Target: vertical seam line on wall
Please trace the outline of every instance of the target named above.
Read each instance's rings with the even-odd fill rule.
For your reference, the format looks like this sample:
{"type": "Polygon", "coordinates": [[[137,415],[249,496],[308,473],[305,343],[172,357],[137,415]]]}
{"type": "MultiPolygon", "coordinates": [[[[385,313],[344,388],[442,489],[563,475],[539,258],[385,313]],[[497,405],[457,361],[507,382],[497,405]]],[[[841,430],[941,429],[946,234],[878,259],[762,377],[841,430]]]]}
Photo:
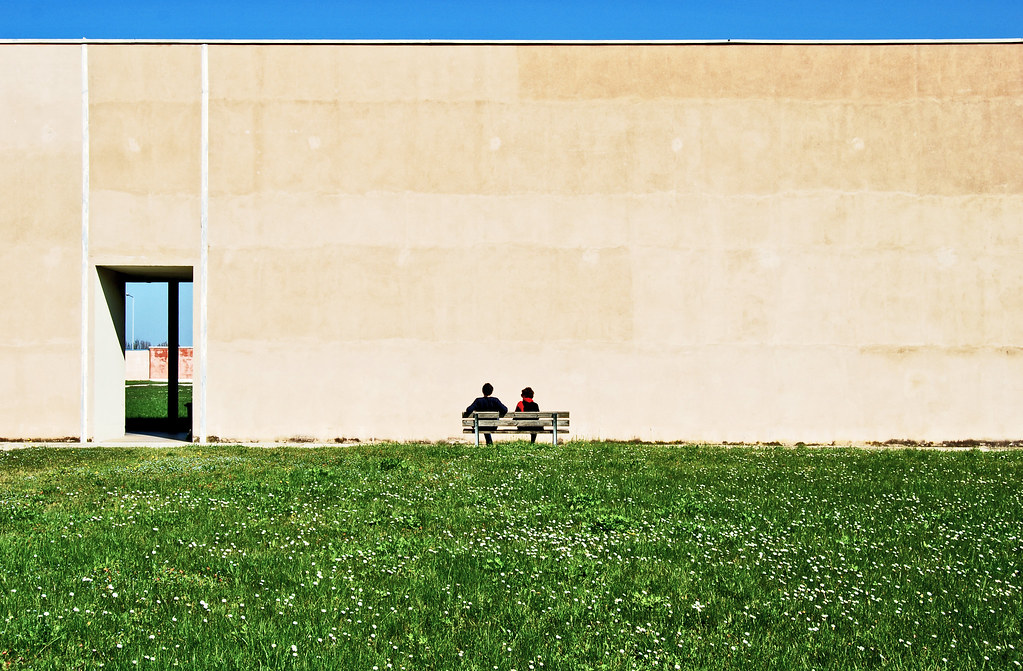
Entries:
{"type": "Polygon", "coordinates": [[[199,363],[200,398],[199,419],[199,441],[202,445],[207,442],[207,373],[208,315],[207,311],[208,283],[208,205],[209,157],[209,134],[208,130],[209,102],[208,44],[201,44],[201,165],[200,210],[201,245],[200,252],[200,340],[199,363]]]}
{"type": "Polygon", "coordinates": [[[81,47],[81,94],[82,170],[81,219],[81,326],[80,434],[79,443],[87,443],[88,431],[88,352],[89,334],[88,329],[89,307],[89,195],[90,188],[89,159],[89,98],[87,45],[83,43],[81,47]]]}

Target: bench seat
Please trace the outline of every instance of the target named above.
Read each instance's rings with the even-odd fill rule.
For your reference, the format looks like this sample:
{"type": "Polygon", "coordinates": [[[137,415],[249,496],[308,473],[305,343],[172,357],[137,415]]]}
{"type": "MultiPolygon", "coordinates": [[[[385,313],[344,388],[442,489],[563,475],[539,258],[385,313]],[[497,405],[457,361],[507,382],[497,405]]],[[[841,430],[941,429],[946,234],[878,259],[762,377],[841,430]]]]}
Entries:
{"type": "Polygon", "coordinates": [[[510,412],[501,418],[498,412],[475,412],[462,419],[463,433],[475,434],[476,438],[476,446],[480,443],[480,434],[509,433],[552,434],[553,443],[557,444],[559,434],[567,434],[570,423],[569,411],[510,412]]]}

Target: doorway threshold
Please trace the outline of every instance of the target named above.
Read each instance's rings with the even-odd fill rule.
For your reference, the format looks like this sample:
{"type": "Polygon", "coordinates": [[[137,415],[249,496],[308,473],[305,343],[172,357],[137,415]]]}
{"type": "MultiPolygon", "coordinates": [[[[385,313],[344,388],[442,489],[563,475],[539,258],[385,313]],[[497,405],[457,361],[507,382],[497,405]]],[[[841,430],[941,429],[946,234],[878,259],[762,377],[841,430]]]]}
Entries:
{"type": "Polygon", "coordinates": [[[122,437],[109,439],[97,442],[98,446],[128,446],[159,447],[180,446],[193,444],[189,441],[187,432],[175,433],[145,432],[129,432],[122,437]]]}

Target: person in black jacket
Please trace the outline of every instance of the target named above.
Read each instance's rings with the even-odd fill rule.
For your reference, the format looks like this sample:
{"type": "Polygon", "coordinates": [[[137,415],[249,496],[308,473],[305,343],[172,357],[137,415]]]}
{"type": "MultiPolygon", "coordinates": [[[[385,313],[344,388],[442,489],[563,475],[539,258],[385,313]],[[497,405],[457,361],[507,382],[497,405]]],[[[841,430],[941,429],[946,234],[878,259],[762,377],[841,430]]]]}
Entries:
{"type": "MultiPolygon", "coordinates": [[[[473,412],[486,411],[497,411],[502,418],[508,412],[508,408],[497,398],[492,396],[493,390],[493,386],[489,383],[485,383],[482,388],[483,396],[477,398],[468,406],[463,414],[463,417],[469,417],[473,412]]],[[[484,435],[487,445],[492,445],[492,437],[490,433],[485,433],[484,435]]]]}
{"type": "MultiPolygon", "coordinates": [[[[534,392],[530,387],[526,387],[521,392],[522,400],[516,405],[516,412],[537,412],[540,410],[539,405],[533,400],[534,392]]],[[[532,432],[530,442],[535,443],[537,434],[532,432]]]]}

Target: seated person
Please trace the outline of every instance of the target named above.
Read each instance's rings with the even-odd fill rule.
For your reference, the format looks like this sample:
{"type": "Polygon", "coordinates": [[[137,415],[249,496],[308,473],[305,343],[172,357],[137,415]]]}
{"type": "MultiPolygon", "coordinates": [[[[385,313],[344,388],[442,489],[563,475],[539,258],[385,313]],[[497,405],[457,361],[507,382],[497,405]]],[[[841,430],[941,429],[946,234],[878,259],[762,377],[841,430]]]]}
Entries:
{"type": "MultiPolygon", "coordinates": [[[[522,412],[526,411],[533,412],[538,412],[540,409],[538,404],[533,399],[534,392],[530,387],[526,387],[521,392],[522,400],[516,405],[516,412],[522,412]]],[[[535,443],[537,434],[532,432],[530,442],[535,443]]]]}
{"type": "MultiPolygon", "coordinates": [[[[508,408],[497,398],[490,395],[493,393],[493,386],[489,383],[485,383],[482,388],[483,396],[477,398],[468,406],[463,414],[463,418],[471,416],[473,412],[498,412],[501,418],[508,412],[508,408]]],[[[492,437],[490,433],[484,433],[485,440],[487,445],[492,445],[492,437]]]]}

